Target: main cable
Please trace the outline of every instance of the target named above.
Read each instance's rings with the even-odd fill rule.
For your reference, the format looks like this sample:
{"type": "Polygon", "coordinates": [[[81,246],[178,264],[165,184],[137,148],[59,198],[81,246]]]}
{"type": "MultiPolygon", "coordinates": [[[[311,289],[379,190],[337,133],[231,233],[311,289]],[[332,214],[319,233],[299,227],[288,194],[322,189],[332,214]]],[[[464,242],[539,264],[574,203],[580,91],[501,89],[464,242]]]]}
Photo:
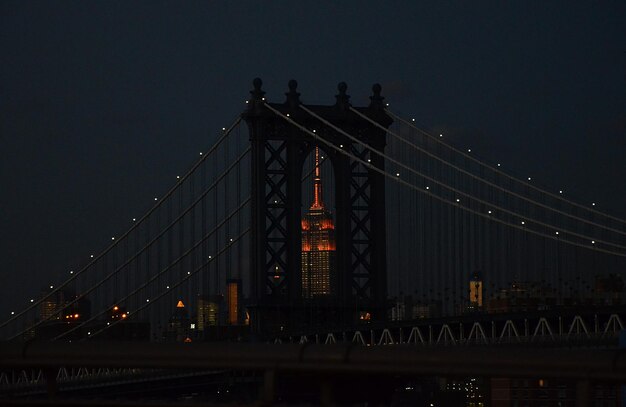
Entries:
{"type": "Polygon", "coordinates": [[[218,186],[220,181],[245,157],[250,150],[249,146],[228,168],[224,170],[212,184],[174,220],[129,259],[115,270],[110,273],[97,283],[85,291],[78,297],[65,304],[46,318],[39,321],[15,336],[16,337],[26,332],[39,326],[65,310],[79,301],[84,296],[92,292],[98,288],[111,278],[116,275],[134,260],[136,259],[144,252],[148,249],[173,227],[188,213],[212,190],[218,186]]]}
{"type": "Polygon", "coordinates": [[[615,252],[598,247],[586,245],[564,239],[559,238],[537,231],[498,219],[464,206],[458,205],[432,193],[428,190],[424,190],[385,171],[380,169],[364,160],[336,146],[332,143],[322,138],[302,125],[296,122],[268,104],[264,102],[264,106],[282,119],[295,126],[315,139],[342,154],[364,165],[368,168],[396,182],[409,188],[431,197],[443,203],[456,207],[480,217],[486,219],[529,233],[556,241],[566,243],[574,246],[621,257],[626,257],[626,253],[615,252]]]}
{"type": "MultiPolygon", "coordinates": [[[[223,225],[240,212],[251,199],[249,196],[235,209],[229,214],[217,225],[210,231],[208,232],[195,244],[162,270],[138,287],[137,287],[124,297],[118,300],[118,303],[122,303],[149,285],[154,281],[179,263],[208,239],[216,233],[223,225]]],[[[82,326],[94,320],[108,312],[110,309],[105,309],[96,315],[65,332],[56,336],[51,340],[56,340],[63,337],[76,330],[82,326]]],[[[213,256],[209,256],[210,259],[213,256]]]]}
{"type": "Polygon", "coordinates": [[[223,134],[213,145],[184,175],[180,177],[175,185],[160,199],[158,199],[156,204],[148,210],[149,211],[137,221],[133,223],[131,227],[118,239],[117,239],[96,256],[86,265],[54,289],[52,293],[37,300],[32,303],[23,310],[10,318],[4,322],[0,324],[1,329],[34,308],[38,306],[47,298],[51,295],[59,291],[67,286],[113,249],[125,238],[136,229],[155,211],[161,206],[163,202],[175,192],[183,183],[186,179],[190,177],[203,162],[209,157],[240,123],[242,118],[238,116],[237,118],[223,133],[223,134]]]}
{"type": "MultiPolygon", "coordinates": [[[[179,286],[205,267],[218,258],[234,244],[237,242],[251,230],[251,228],[247,228],[231,241],[214,256],[182,278],[180,281],[173,285],[168,289],[160,294],[152,301],[147,303],[135,310],[133,310],[133,314],[138,313],[148,307],[157,302],[161,298],[179,286]]],[[[118,319],[114,322],[105,326],[88,337],[81,340],[84,340],[91,338],[123,321],[122,319],[118,319]]]]}
{"type": "Polygon", "coordinates": [[[454,152],[459,154],[485,168],[527,187],[576,207],[598,215],[603,216],[611,220],[626,224],[626,220],[611,215],[582,205],[567,199],[564,197],[538,187],[523,180],[512,176],[505,172],[492,167],[491,165],[487,164],[473,156],[466,153],[443,141],[424,130],[416,126],[400,116],[395,114],[387,108],[384,111],[394,119],[403,123],[421,133],[432,140],[444,146],[454,152]]]}
{"type": "Polygon", "coordinates": [[[454,169],[462,173],[491,187],[530,203],[584,223],[622,235],[626,237],[626,232],[585,219],[579,217],[549,206],[502,187],[492,182],[470,172],[429,152],[421,147],[390,130],[363,114],[350,105],[350,110],[367,121],[408,145],[434,159],[449,167],[454,169]]]}
{"type": "Polygon", "coordinates": [[[388,155],[373,148],[364,143],[310,110],[303,105],[298,106],[312,116],[359,145],[367,148],[384,158],[390,162],[395,164],[418,176],[455,193],[470,199],[489,208],[497,209],[501,212],[523,219],[531,219],[534,223],[551,229],[557,232],[562,232],[584,239],[595,242],[600,242],[606,245],[615,247],[626,250],[626,246],[604,241],[600,239],[576,233],[532,218],[507,209],[479,198],[455,188],[424,174],[393,158],[388,155]]]}

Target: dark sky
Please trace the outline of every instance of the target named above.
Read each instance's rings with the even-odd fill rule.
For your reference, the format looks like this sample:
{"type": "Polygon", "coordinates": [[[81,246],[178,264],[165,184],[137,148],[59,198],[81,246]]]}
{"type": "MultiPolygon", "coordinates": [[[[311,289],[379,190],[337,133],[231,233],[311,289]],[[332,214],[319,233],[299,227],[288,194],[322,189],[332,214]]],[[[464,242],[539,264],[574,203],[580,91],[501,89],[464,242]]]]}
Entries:
{"type": "Polygon", "coordinates": [[[183,171],[243,109],[253,77],[262,76],[269,100],[282,101],[288,79],[296,78],[305,103],[333,103],[338,81],[347,81],[353,104],[365,104],[373,82],[380,82],[391,107],[434,131],[445,131],[448,140],[492,162],[499,161],[516,174],[530,177],[551,190],[564,189],[569,197],[585,204],[595,200],[601,209],[626,217],[626,2],[460,1],[402,2],[358,1],[157,2],[83,1],[2,1],[0,5],[0,270],[2,277],[1,315],[22,308],[43,284],[57,283],[91,252],[97,252],[128,227],[129,218],[140,216],[172,184],[173,176],[183,171]]]}

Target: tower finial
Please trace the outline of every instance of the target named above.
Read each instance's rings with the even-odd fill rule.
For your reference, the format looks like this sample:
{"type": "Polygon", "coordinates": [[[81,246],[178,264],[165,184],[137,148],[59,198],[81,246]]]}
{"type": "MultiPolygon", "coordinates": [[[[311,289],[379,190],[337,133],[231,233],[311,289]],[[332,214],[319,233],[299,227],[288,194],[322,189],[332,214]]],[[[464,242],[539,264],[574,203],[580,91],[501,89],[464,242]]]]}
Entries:
{"type": "Polygon", "coordinates": [[[344,82],[340,82],[337,87],[339,93],[335,96],[336,98],[336,106],[343,110],[348,110],[350,103],[349,101],[350,97],[346,92],[347,92],[347,84],[344,82]]]}
{"type": "Polygon", "coordinates": [[[291,107],[294,108],[298,106],[301,103],[299,97],[300,95],[301,94],[297,92],[297,88],[298,84],[296,80],[292,79],[288,83],[289,92],[285,93],[285,94],[287,98],[285,103],[291,107]]]}
{"type": "Polygon", "coordinates": [[[261,103],[264,99],[265,92],[261,89],[263,83],[261,79],[257,77],[253,81],[253,90],[250,91],[251,99],[250,108],[257,104],[257,103],[261,103]]]}
{"type": "Polygon", "coordinates": [[[322,188],[320,172],[320,163],[319,148],[317,145],[315,148],[315,166],[314,189],[314,200],[312,204],[311,209],[323,209],[324,207],[322,199],[322,188]]]}
{"type": "Polygon", "coordinates": [[[371,108],[380,109],[384,109],[384,105],[383,103],[384,97],[381,96],[381,94],[382,88],[380,84],[377,83],[372,86],[373,95],[370,98],[371,102],[369,107],[371,108]]]}

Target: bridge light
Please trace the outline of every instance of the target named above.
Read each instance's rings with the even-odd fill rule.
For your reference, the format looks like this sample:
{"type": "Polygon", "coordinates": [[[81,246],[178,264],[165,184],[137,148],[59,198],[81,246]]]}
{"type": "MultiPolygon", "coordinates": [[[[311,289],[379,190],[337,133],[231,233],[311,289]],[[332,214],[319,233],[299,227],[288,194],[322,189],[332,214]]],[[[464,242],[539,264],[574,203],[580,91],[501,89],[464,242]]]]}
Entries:
{"type": "Polygon", "coordinates": [[[429,186],[426,186],[426,190],[429,190],[429,186]]]}
{"type": "Polygon", "coordinates": [[[387,108],[389,105],[389,103],[386,103],[387,108]]]}
{"type": "Polygon", "coordinates": [[[201,152],[199,154],[201,157],[203,153],[201,152]]]}
{"type": "Polygon", "coordinates": [[[189,271],[186,273],[189,275],[191,275],[191,272],[189,271]]]}
{"type": "Polygon", "coordinates": [[[94,255],[92,254],[89,256],[92,258],[94,258],[94,255]]]}
{"type": "Polygon", "coordinates": [[[90,335],[91,333],[92,332],[87,332],[87,335],[90,335]]]}
{"type": "Polygon", "coordinates": [[[53,289],[55,287],[52,285],[50,285],[50,289],[53,289]]]}
{"type": "Polygon", "coordinates": [[[442,138],[443,136],[443,134],[440,134],[439,137],[442,138]]]}
{"type": "Polygon", "coordinates": [[[34,301],[34,299],[31,299],[30,302],[33,303],[34,301]]]}
{"type": "Polygon", "coordinates": [[[595,244],[595,241],[593,240],[590,242],[593,244],[595,244]]]}
{"type": "Polygon", "coordinates": [[[594,202],[593,201],[592,206],[595,206],[597,204],[594,202]]]}
{"type": "Polygon", "coordinates": [[[288,113],[285,115],[288,117],[290,117],[290,114],[288,113]]]}
{"type": "Polygon", "coordinates": [[[207,257],[210,259],[213,257],[210,255],[207,257]]]}
{"type": "Polygon", "coordinates": [[[68,273],[72,274],[75,272],[72,270],[68,273]]]}
{"type": "Polygon", "coordinates": [[[135,222],[136,220],[136,218],[133,218],[132,221],[135,222]]]}
{"type": "Polygon", "coordinates": [[[371,159],[367,159],[367,162],[370,163],[371,163],[371,159]]]}
{"type": "Polygon", "coordinates": [[[13,311],[11,311],[11,315],[14,315],[16,313],[13,311]]]}
{"type": "Polygon", "coordinates": [[[227,129],[224,127],[223,126],[222,131],[225,131],[227,129]]]}
{"type": "Polygon", "coordinates": [[[415,122],[415,119],[413,117],[412,121],[415,122]]]}
{"type": "Polygon", "coordinates": [[[156,197],[153,199],[156,201],[159,199],[156,197]]]}
{"type": "Polygon", "coordinates": [[[471,153],[471,149],[466,150],[469,152],[467,153],[471,153]]]}
{"type": "Polygon", "coordinates": [[[340,144],[340,148],[343,148],[343,144],[340,144]]]}
{"type": "Polygon", "coordinates": [[[396,173],[396,176],[399,177],[400,175],[400,173],[396,173]]]}
{"type": "Polygon", "coordinates": [[[559,235],[559,232],[557,231],[556,230],[555,235],[559,235]]]}
{"type": "Polygon", "coordinates": [[[316,130],[314,129],[311,131],[314,133],[316,133],[316,130]]]}
{"type": "Polygon", "coordinates": [[[112,237],[111,240],[115,240],[115,237],[112,237]]]}
{"type": "Polygon", "coordinates": [[[150,300],[148,299],[146,299],[147,304],[150,300]]]}
{"type": "Polygon", "coordinates": [[[561,190],[559,190],[559,194],[563,194],[563,191],[561,190]]]}
{"type": "Polygon", "coordinates": [[[250,102],[247,100],[244,102],[247,104],[250,102]]]}
{"type": "Polygon", "coordinates": [[[525,225],[525,222],[523,221],[520,222],[522,223],[520,224],[525,225]]]}
{"type": "Polygon", "coordinates": [[[180,176],[178,175],[175,177],[178,179],[180,179],[180,176]]]}
{"type": "Polygon", "coordinates": [[[167,288],[165,289],[168,289],[169,291],[170,287],[169,285],[165,287],[167,288]]]}
{"type": "Polygon", "coordinates": [[[491,214],[493,212],[490,210],[488,210],[488,214],[491,214]]]}
{"type": "Polygon", "coordinates": [[[458,204],[460,201],[460,199],[457,198],[456,201],[458,204]]]}
{"type": "Polygon", "coordinates": [[[528,181],[531,181],[531,177],[528,177],[528,181]]]}
{"type": "Polygon", "coordinates": [[[502,165],[499,163],[497,163],[497,166],[500,167],[502,165]]]}

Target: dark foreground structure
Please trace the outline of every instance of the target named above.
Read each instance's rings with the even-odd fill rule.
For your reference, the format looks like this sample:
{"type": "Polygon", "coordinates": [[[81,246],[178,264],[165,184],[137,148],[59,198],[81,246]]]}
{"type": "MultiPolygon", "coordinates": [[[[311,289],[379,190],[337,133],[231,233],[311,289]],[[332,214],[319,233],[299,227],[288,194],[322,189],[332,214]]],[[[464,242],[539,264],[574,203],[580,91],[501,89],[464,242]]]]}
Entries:
{"type": "MultiPolygon", "coordinates": [[[[451,348],[430,349],[411,346],[391,346],[369,347],[350,345],[265,345],[222,343],[208,344],[104,343],[3,343],[0,349],[1,371],[41,369],[45,378],[39,385],[44,386],[48,397],[15,398],[16,387],[4,389],[1,405],[95,405],[99,406],[128,405],[161,405],[147,400],[122,402],[118,399],[107,401],[106,397],[99,398],[97,402],[63,398],[72,393],[56,380],[60,368],[80,367],[85,369],[100,368],[132,369],[145,377],[150,371],[169,371],[184,376],[181,372],[221,372],[225,370],[237,372],[238,377],[249,379],[256,401],[250,400],[251,394],[242,396],[238,403],[261,405],[281,404],[285,405],[306,403],[327,405],[364,403],[384,405],[430,405],[458,406],[467,405],[464,397],[454,400],[453,394],[438,393],[428,392],[429,377],[447,378],[454,385],[454,379],[472,377],[489,378],[502,396],[502,380],[529,380],[541,386],[549,382],[570,383],[569,391],[576,390],[564,398],[561,405],[586,406],[601,392],[616,391],[618,385],[626,382],[626,352],[611,350],[500,348],[455,349],[451,348]]],[[[476,405],[508,405],[478,399],[476,405]]],[[[542,405],[552,405],[546,389],[542,405]]],[[[111,390],[121,384],[111,383],[111,390]]],[[[237,389],[237,385],[232,383],[230,389],[237,389]]],[[[239,380],[239,391],[244,391],[239,380]]],[[[148,386],[149,379],[142,386],[148,386]]],[[[222,388],[230,388],[223,383],[222,388]]]]}

